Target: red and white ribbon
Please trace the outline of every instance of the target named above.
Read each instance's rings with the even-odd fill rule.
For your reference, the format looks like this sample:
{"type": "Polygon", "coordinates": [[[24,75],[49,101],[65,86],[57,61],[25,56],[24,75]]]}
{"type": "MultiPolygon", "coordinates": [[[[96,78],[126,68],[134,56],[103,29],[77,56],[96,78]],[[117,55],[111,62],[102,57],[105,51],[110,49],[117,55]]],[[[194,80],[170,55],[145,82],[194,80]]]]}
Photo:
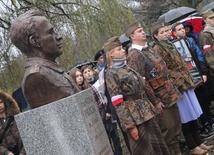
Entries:
{"type": "Polygon", "coordinates": [[[123,101],[124,103],[123,95],[115,95],[117,96],[113,96],[111,99],[113,106],[116,106],[122,103],[123,101]]]}
{"type": "Polygon", "coordinates": [[[213,48],[212,47],[211,45],[204,45],[203,48],[203,52],[205,53],[213,48]]]}

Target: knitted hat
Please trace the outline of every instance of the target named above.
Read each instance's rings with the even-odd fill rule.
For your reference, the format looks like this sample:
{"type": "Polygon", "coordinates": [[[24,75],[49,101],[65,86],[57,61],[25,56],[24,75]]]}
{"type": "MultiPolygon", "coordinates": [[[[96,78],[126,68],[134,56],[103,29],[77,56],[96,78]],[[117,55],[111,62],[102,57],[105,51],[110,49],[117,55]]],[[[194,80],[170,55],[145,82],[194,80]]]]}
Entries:
{"type": "Polygon", "coordinates": [[[104,49],[100,50],[96,52],[94,57],[94,61],[97,61],[105,52],[102,50],[104,49]]]}
{"type": "Polygon", "coordinates": [[[125,33],[128,38],[136,29],[141,28],[141,24],[137,22],[136,22],[134,23],[133,23],[127,26],[126,29],[125,33]]]}
{"type": "Polygon", "coordinates": [[[160,28],[167,26],[168,24],[161,21],[158,21],[153,23],[152,22],[151,31],[152,36],[154,32],[160,28]]]}
{"type": "Polygon", "coordinates": [[[191,32],[195,29],[194,28],[191,24],[190,22],[185,21],[183,22],[182,23],[184,27],[189,27],[190,28],[190,32],[191,32]]]}
{"type": "Polygon", "coordinates": [[[202,18],[205,20],[207,18],[213,18],[214,16],[214,14],[212,10],[208,10],[206,11],[202,14],[202,18]]]}
{"type": "Polygon", "coordinates": [[[118,37],[116,36],[113,37],[109,39],[104,43],[103,48],[104,52],[108,52],[115,48],[119,46],[121,46],[121,44],[118,37]]]}

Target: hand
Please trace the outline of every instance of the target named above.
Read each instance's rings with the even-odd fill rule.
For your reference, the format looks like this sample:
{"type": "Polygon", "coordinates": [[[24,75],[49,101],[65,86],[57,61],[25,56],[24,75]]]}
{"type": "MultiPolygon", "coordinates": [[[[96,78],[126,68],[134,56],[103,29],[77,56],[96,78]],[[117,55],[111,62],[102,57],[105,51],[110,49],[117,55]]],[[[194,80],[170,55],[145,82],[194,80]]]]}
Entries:
{"type": "Polygon", "coordinates": [[[207,76],[206,75],[202,75],[203,80],[204,84],[207,80],[207,76]]]}
{"type": "Polygon", "coordinates": [[[111,114],[110,113],[106,113],[106,120],[108,120],[111,116],[111,114]]]}
{"type": "Polygon", "coordinates": [[[15,155],[11,152],[10,153],[9,151],[7,155],[15,155]]]}
{"type": "Polygon", "coordinates": [[[130,130],[130,132],[131,136],[136,140],[140,139],[139,138],[138,131],[137,127],[136,127],[130,130]]]}
{"type": "Polygon", "coordinates": [[[161,102],[159,102],[159,103],[155,105],[155,107],[162,116],[163,114],[163,107],[165,107],[163,103],[161,102]]]}

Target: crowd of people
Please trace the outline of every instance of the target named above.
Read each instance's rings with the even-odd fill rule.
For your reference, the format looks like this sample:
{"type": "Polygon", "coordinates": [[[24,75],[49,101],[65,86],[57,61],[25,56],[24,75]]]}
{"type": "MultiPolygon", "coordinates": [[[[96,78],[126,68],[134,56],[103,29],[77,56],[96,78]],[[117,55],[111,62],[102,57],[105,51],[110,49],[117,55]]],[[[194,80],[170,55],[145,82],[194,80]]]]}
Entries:
{"type": "MultiPolygon", "coordinates": [[[[126,26],[125,33],[130,40],[129,44],[123,46],[118,37],[114,36],[110,38],[102,45],[102,49],[95,53],[94,59],[97,63],[95,68],[87,64],[75,66],[68,71],[64,71],[55,60],[62,54],[61,37],[53,28],[49,21],[38,11],[34,10],[30,10],[16,18],[12,23],[10,31],[11,42],[27,56],[25,72],[22,85],[22,89],[26,100],[32,109],[74,94],[81,91],[89,88],[93,90],[93,94],[108,137],[111,144],[114,155],[122,155],[123,151],[118,130],[120,128],[127,147],[131,155],[182,155],[179,140],[183,134],[186,144],[191,154],[202,155],[214,149],[214,145],[210,145],[204,142],[202,134],[207,134],[206,138],[214,135],[214,117],[211,112],[210,108],[213,92],[209,90],[210,85],[214,85],[214,14],[210,9],[202,14],[205,25],[204,30],[199,34],[190,35],[193,29],[189,23],[182,23],[178,22],[171,25],[161,21],[153,22],[150,30],[153,40],[150,44],[144,29],[137,21],[126,26]],[[186,63],[173,42],[182,39],[188,48],[201,76],[201,84],[195,84],[186,63]]],[[[0,91],[0,154],[7,155],[26,154],[13,117],[20,112],[16,102],[6,93],[0,91]]]]}

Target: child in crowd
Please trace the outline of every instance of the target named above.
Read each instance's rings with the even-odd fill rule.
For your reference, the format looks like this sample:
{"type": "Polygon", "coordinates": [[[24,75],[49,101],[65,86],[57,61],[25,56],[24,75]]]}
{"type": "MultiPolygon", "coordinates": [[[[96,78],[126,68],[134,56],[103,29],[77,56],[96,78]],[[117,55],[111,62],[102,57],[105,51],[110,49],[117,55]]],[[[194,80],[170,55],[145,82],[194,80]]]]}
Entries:
{"type": "Polygon", "coordinates": [[[97,79],[96,79],[94,74],[95,74],[91,66],[89,65],[85,65],[81,67],[81,71],[84,78],[89,84],[94,84],[95,83],[97,79]]]}

